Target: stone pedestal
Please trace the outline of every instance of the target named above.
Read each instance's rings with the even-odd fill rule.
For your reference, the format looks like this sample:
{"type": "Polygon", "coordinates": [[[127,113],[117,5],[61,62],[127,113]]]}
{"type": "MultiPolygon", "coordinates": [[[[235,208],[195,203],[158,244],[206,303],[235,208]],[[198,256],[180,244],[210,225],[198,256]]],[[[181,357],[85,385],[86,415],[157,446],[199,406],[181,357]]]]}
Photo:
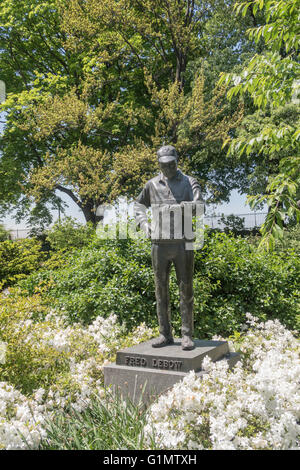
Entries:
{"type": "Polygon", "coordinates": [[[181,339],[175,339],[174,344],[161,348],[152,348],[153,339],[135,346],[118,351],[115,363],[104,366],[104,380],[105,386],[112,386],[113,390],[120,393],[124,398],[127,397],[136,403],[141,399],[144,403],[148,403],[170,388],[177,382],[183,379],[189,371],[194,370],[197,376],[200,377],[207,372],[202,370],[202,363],[205,356],[209,356],[213,361],[224,360],[228,361],[229,367],[233,367],[235,363],[239,360],[239,354],[230,352],[226,341],[195,340],[195,348],[190,351],[183,351],[181,348],[181,339]]]}

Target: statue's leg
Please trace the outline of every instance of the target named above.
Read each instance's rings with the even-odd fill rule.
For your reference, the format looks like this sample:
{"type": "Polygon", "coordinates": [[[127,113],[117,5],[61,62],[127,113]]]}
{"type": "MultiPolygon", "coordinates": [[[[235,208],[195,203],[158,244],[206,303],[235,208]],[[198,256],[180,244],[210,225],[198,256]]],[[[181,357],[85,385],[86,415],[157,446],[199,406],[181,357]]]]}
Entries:
{"type": "Polygon", "coordinates": [[[193,250],[186,250],[184,242],[178,246],[177,254],[174,261],[179,288],[180,300],[180,308],[182,324],[181,332],[183,340],[182,345],[183,349],[192,349],[194,345],[192,341],[194,327],[193,306],[194,301],[193,284],[194,262],[194,254],[193,250]]]}
{"type": "Polygon", "coordinates": [[[156,295],[157,313],[159,325],[159,329],[161,337],[159,342],[153,343],[154,346],[166,345],[161,343],[165,343],[169,344],[173,342],[171,326],[171,320],[169,300],[169,276],[171,265],[168,255],[168,250],[165,246],[153,243],[152,248],[152,262],[155,279],[155,289],[156,295]],[[164,337],[168,341],[163,341],[164,337]]]}

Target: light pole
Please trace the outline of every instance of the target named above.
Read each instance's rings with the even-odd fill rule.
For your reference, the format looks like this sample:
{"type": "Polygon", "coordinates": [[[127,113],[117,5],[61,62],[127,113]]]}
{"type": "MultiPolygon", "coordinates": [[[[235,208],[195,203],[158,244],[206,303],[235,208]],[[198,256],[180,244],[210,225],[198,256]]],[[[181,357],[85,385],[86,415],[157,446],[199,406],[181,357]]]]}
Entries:
{"type": "Polygon", "coordinates": [[[4,81],[0,80],[0,104],[4,102],[6,98],[6,86],[4,81]]]}
{"type": "MultiPolygon", "coordinates": [[[[0,80],[0,104],[4,102],[6,98],[6,86],[4,81],[0,80]]],[[[4,123],[4,121],[0,121],[2,123],[4,123]]],[[[0,112],[0,117],[1,115],[1,110],[0,112]]]]}

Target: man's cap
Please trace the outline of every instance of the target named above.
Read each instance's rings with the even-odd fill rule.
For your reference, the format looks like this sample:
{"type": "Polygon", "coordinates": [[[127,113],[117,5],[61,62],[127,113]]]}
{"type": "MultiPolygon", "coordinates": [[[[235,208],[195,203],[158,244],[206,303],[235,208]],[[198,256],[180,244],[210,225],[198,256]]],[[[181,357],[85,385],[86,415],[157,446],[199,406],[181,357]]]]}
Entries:
{"type": "Polygon", "coordinates": [[[158,161],[162,163],[166,163],[171,161],[178,160],[178,155],[176,150],[175,147],[174,147],[170,145],[165,145],[167,146],[163,146],[157,151],[158,161]]]}

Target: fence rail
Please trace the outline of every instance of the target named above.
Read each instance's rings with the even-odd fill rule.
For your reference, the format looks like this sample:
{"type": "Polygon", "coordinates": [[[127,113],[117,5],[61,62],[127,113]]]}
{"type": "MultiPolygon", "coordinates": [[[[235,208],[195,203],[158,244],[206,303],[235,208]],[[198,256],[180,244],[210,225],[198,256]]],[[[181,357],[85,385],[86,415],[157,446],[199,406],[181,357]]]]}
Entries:
{"type": "MultiPolygon", "coordinates": [[[[254,213],[236,214],[230,214],[243,220],[243,225],[245,229],[252,229],[256,227],[260,227],[263,223],[268,212],[252,212],[254,213]]],[[[223,223],[221,219],[221,215],[217,215],[213,214],[214,215],[208,215],[204,217],[204,221],[205,225],[207,225],[212,228],[218,228],[222,230],[228,225],[223,223]]],[[[8,231],[10,232],[10,236],[12,240],[16,240],[25,238],[29,238],[30,229],[13,229],[8,231]]],[[[227,219],[228,215],[225,215],[225,220],[227,219]]]]}
{"type": "Polygon", "coordinates": [[[29,237],[30,229],[8,229],[8,231],[10,235],[11,240],[15,240],[27,238],[29,237]]]}
{"type": "MultiPolygon", "coordinates": [[[[260,227],[263,224],[267,214],[267,212],[252,212],[254,213],[236,214],[230,214],[243,219],[243,224],[245,229],[252,229],[256,227],[260,227]]],[[[213,215],[209,216],[204,216],[204,223],[212,228],[224,229],[227,225],[223,223],[221,219],[221,215],[213,215]]],[[[229,214],[224,216],[226,221],[229,214]]]]}

